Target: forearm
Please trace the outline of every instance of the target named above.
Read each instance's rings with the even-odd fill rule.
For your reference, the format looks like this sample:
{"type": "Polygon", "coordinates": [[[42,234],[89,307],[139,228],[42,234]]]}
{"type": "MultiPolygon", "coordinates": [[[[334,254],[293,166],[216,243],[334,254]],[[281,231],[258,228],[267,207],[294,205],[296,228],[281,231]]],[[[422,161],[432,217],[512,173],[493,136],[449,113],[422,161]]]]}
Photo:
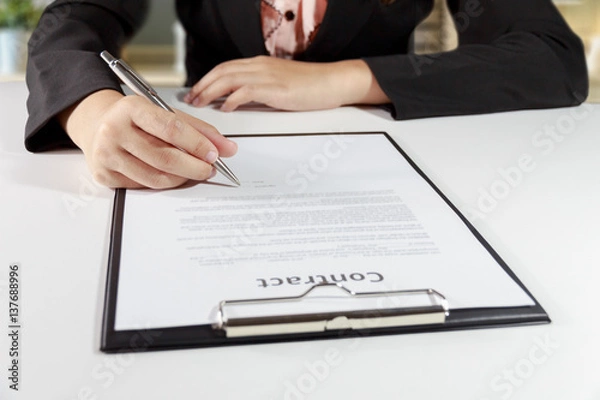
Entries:
{"type": "Polygon", "coordinates": [[[28,101],[29,118],[27,122],[25,146],[31,151],[44,151],[65,144],[69,139],[56,120],[57,115],[94,92],[104,89],[120,90],[120,83],[99,57],[99,52],[106,49],[118,54],[121,47],[143,20],[145,1],[138,1],[135,9],[123,10],[124,2],[117,0],[96,1],[92,0],[55,1],[45,12],[29,43],[29,57],[27,69],[27,82],[30,94],[28,101]],[[140,15],[134,16],[134,11],[140,15]]]}
{"type": "Polygon", "coordinates": [[[340,105],[365,104],[371,104],[373,105],[391,103],[389,97],[384,93],[368,65],[364,60],[348,60],[330,64],[330,71],[332,78],[337,80],[339,89],[340,90],[332,94],[339,97],[340,105]]]}
{"type": "MultiPolygon", "coordinates": [[[[571,106],[579,104],[587,97],[588,89],[585,67],[567,69],[553,51],[537,36],[523,32],[508,35],[489,45],[464,45],[455,51],[430,55],[407,55],[370,58],[366,60],[377,78],[382,88],[392,101],[394,119],[408,119],[425,117],[476,114],[525,109],[571,106]]],[[[581,49],[573,48],[574,58],[584,59],[581,49]]]]}
{"type": "Polygon", "coordinates": [[[398,119],[486,113],[521,109],[544,108],[578,105],[588,96],[588,81],[583,47],[580,39],[574,34],[549,0],[505,0],[501,1],[483,0],[474,3],[466,0],[447,0],[459,34],[459,47],[453,51],[427,55],[391,55],[365,58],[382,89],[391,98],[393,117],[398,119]]]}

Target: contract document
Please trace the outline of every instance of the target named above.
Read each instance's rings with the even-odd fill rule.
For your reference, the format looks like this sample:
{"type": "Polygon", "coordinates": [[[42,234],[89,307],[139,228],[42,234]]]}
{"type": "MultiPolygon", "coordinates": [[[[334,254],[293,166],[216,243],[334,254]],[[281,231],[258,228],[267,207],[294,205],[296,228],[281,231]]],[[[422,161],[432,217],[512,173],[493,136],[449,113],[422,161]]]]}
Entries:
{"type": "MultiPolygon", "coordinates": [[[[538,305],[523,286],[516,281],[501,259],[449,202],[395,144],[386,133],[355,133],[351,134],[324,134],[245,136],[235,138],[239,148],[238,154],[226,161],[241,181],[241,187],[234,187],[222,176],[169,191],[129,190],[125,193],[117,228],[118,253],[112,261],[119,268],[112,270],[114,325],[109,328],[117,331],[211,325],[217,323],[219,303],[224,300],[273,298],[300,295],[317,284],[337,283],[354,292],[426,289],[434,289],[446,298],[451,314],[456,310],[532,307],[538,305]]],[[[328,293],[293,307],[296,313],[326,312],[344,310],[352,306],[328,293]]],[[[290,312],[289,305],[282,304],[276,313],[290,312]]],[[[255,304],[253,312],[260,312],[261,306],[255,304]]]]}

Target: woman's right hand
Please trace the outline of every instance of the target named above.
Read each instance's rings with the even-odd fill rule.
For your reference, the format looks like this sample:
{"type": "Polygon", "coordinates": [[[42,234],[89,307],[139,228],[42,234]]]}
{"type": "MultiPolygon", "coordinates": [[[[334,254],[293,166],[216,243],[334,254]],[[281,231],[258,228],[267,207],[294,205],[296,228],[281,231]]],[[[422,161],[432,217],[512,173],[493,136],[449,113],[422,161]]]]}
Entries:
{"type": "Polygon", "coordinates": [[[177,187],[190,180],[201,181],[214,176],[215,171],[211,164],[220,156],[233,156],[237,150],[237,145],[223,136],[212,126],[183,112],[171,113],[156,106],[146,99],[139,96],[124,96],[115,90],[102,90],[91,95],[58,116],[59,121],[76,145],[82,149],[95,180],[106,186],[116,188],[144,188],[163,189],[177,187]]]}

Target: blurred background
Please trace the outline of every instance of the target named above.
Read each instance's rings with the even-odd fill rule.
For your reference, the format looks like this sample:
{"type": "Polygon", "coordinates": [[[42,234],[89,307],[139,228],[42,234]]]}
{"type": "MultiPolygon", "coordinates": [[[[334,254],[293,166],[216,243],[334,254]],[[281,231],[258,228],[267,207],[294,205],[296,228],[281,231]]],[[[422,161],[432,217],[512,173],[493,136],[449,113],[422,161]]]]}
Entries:
{"type": "MultiPolygon", "coordinates": [[[[144,75],[155,86],[180,86],[184,80],[184,32],[176,21],[173,1],[152,0],[151,11],[146,24],[124,51],[124,58],[144,75]]],[[[0,81],[9,81],[24,80],[24,70],[26,50],[22,44],[27,42],[28,33],[35,24],[39,15],[39,8],[50,2],[46,0],[0,0],[0,81]]],[[[586,49],[591,87],[589,102],[600,102],[600,0],[553,0],[573,29],[583,39],[586,49]]],[[[445,0],[435,0],[435,10],[415,31],[415,52],[420,53],[429,53],[454,49],[457,44],[457,36],[445,4],[445,0]]]]}

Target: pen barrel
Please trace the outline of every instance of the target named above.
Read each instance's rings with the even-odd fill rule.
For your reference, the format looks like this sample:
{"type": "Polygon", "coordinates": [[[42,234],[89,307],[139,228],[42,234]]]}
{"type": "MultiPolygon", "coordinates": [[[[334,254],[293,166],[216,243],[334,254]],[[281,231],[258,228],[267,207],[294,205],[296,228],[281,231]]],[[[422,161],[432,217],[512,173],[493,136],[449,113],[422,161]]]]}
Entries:
{"type": "Polygon", "coordinates": [[[150,94],[147,98],[156,105],[166,110],[167,111],[174,113],[175,111],[165,102],[159,97],[154,94],[155,93],[150,93],[150,94]]]}

